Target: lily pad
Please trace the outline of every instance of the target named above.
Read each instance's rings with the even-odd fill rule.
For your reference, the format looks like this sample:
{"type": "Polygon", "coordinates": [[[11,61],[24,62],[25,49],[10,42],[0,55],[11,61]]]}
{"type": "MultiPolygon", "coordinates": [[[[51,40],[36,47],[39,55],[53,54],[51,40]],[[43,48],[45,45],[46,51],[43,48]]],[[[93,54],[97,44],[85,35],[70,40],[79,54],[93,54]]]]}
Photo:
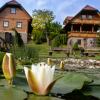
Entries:
{"type": "Polygon", "coordinates": [[[5,86],[9,85],[6,79],[0,79],[0,86],[5,86]]]}
{"type": "Polygon", "coordinates": [[[23,91],[19,89],[15,88],[13,88],[10,86],[6,86],[4,87],[0,87],[0,99],[3,100],[25,100],[23,99],[27,98],[27,94],[23,91]]]}
{"type": "Polygon", "coordinates": [[[100,86],[94,86],[96,85],[92,86],[93,85],[89,86],[88,85],[88,90],[85,91],[84,94],[89,96],[93,96],[99,98],[100,100],[100,86]]]}
{"type": "Polygon", "coordinates": [[[32,91],[29,87],[29,86],[25,77],[16,77],[14,80],[14,85],[19,88],[27,92],[32,92],[32,91]]]}
{"type": "Polygon", "coordinates": [[[89,78],[85,75],[81,73],[77,73],[69,72],[68,73],[64,75],[64,77],[58,80],[54,86],[51,92],[52,93],[57,93],[64,94],[69,93],[76,89],[82,89],[82,88],[84,85],[89,83],[92,82],[92,79],[89,78]]]}
{"type": "Polygon", "coordinates": [[[33,95],[29,95],[29,96],[28,100],[64,100],[59,98],[54,97],[44,96],[39,96],[33,95]]]}

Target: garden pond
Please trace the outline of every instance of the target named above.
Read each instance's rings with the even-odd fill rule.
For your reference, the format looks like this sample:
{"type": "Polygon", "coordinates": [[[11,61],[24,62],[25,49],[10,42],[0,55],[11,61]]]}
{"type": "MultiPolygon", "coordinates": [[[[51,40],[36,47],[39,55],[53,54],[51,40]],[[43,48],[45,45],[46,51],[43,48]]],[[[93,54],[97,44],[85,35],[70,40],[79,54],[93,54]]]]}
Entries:
{"type": "Polygon", "coordinates": [[[0,99],[3,100],[99,100],[100,98],[100,69],[84,69],[72,71],[68,71],[64,70],[56,69],[55,76],[55,78],[62,76],[62,78],[58,80],[48,95],[44,96],[38,96],[34,94],[33,93],[29,87],[24,73],[23,69],[17,69],[17,73],[15,79],[14,77],[13,86],[9,85],[2,74],[0,76],[0,99]]]}

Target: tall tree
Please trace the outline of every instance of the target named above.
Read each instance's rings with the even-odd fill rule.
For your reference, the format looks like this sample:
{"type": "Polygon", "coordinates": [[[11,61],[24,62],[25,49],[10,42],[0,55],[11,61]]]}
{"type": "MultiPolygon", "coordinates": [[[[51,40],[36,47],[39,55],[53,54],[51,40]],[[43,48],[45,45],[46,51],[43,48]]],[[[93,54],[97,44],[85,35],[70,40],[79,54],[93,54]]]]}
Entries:
{"type": "Polygon", "coordinates": [[[36,29],[44,29],[45,27],[45,23],[49,22],[48,21],[52,22],[54,20],[54,16],[52,11],[47,10],[43,9],[45,10],[34,10],[33,12],[32,19],[33,17],[32,23],[32,27],[36,29]]]}
{"type": "Polygon", "coordinates": [[[35,43],[41,43],[42,41],[45,42],[46,40],[46,34],[43,32],[47,32],[43,30],[45,30],[45,27],[46,23],[50,22],[50,23],[54,20],[54,16],[52,11],[47,10],[43,9],[45,10],[34,10],[33,13],[32,18],[33,18],[32,22],[33,32],[32,30],[33,40],[37,42],[35,43]]]}
{"type": "Polygon", "coordinates": [[[55,38],[59,33],[60,35],[60,31],[62,27],[60,24],[61,23],[55,22],[51,22],[50,24],[50,20],[49,22],[45,24],[45,32],[48,45],[50,45],[51,39],[52,41],[54,37],[55,38]]]}

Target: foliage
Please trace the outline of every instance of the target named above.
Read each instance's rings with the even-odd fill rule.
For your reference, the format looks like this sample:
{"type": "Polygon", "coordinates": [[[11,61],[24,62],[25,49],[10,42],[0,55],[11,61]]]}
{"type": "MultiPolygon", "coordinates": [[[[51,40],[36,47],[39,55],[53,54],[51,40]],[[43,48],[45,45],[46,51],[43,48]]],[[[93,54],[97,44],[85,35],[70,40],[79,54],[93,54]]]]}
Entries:
{"type": "Polygon", "coordinates": [[[0,73],[3,71],[1,70],[2,68],[1,69],[3,58],[5,53],[4,52],[0,52],[0,73]]]}
{"type": "Polygon", "coordinates": [[[97,35],[98,37],[96,39],[97,46],[100,47],[100,32],[98,32],[97,35]]]}
{"type": "Polygon", "coordinates": [[[43,9],[45,10],[34,10],[33,12],[32,19],[33,17],[32,24],[33,29],[37,30],[38,29],[44,29],[45,27],[45,23],[49,22],[48,21],[52,22],[50,21],[54,20],[54,16],[52,11],[47,10],[43,9]]]}
{"type": "Polygon", "coordinates": [[[3,88],[5,87],[0,87],[0,96],[1,100],[24,100],[27,96],[27,95],[23,90],[15,88],[5,86],[7,87],[3,88]],[[6,95],[5,96],[5,94],[6,94],[6,95]],[[17,94],[17,95],[16,96],[16,94],[17,94]]]}
{"type": "Polygon", "coordinates": [[[59,47],[61,45],[67,44],[67,41],[66,34],[60,34],[58,35],[53,39],[52,44],[53,47],[59,47]]]}
{"type": "Polygon", "coordinates": [[[61,27],[63,26],[59,25],[61,24],[57,22],[53,22],[54,18],[53,12],[48,10],[34,10],[33,13],[32,28],[33,26],[32,34],[32,38],[34,42],[35,40],[35,43],[40,44],[44,42],[45,42],[49,43],[47,44],[50,45],[51,40],[60,33],[61,27]]]}
{"type": "Polygon", "coordinates": [[[21,71],[17,70],[17,75],[14,80],[14,86],[8,86],[7,81],[6,83],[5,79],[1,79],[1,75],[0,78],[0,98],[3,100],[21,100],[27,99],[28,100],[39,100],[41,99],[46,100],[50,99],[51,100],[60,100],[59,97],[62,99],[67,100],[65,99],[72,100],[78,100],[76,99],[83,100],[85,99],[88,100],[99,100],[100,98],[100,76],[99,78],[100,73],[96,73],[100,71],[100,69],[90,69],[87,71],[86,69],[86,73],[84,70],[76,72],[72,72],[60,71],[57,70],[55,74],[55,77],[58,77],[58,75],[62,75],[63,77],[59,80],[58,81],[54,86],[51,92],[46,96],[39,96],[32,94],[32,92],[28,86],[25,76],[22,69],[19,70],[21,71]],[[91,97],[89,98],[87,99],[87,98],[87,97],[91,97]],[[85,72],[82,72],[83,71],[85,72]],[[55,98],[56,97],[58,98],[55,98]]]}
{"type": "Polygon", "coordinates": [[[33,33],[33,39],[36,44],[42,44],[43,42],[47,42],[46,41],[45,35],[42,30],[33,30],[34,35],[33,33]],[[36,34],[35,35],[35,33],[36,33],[36,34]]]}
{"type": "Polygon", "coordinates": [[[61,27],[60,23],[56,22],[50,22],[52,23],[49,22],[45,24],[45,32],[48,45],[50,45],[50,43],[48,43],[56,37],[56,36],[60,34],[60,32],[62,25],[61,27]]]}
{"type": "Polygon", "coordinates": [[[79,50],[79,47],[77,42],[73,45],[73,49],[74,51],[79,50]]]}
{"type": "Polygon", "coordinates": [[[83,86],[88,84],[92,82],[92,79],[85,75],[81,73],[67,72],[66,74],[62,74],[64,77],[57,81],[52,91],[52,92],[57,93],[65,94],[68,93],[72,92],[73,90],[77,90],[78,89],[79,90],[83,88],[83,86]],[[60,92],[59,90],[60,87],[60,92]]]}
{"type": "Polygon", "coordinates": [[[24,46],[24,43],[21,37],[20,33],[18,33],[16,29],[13,29],[13,30],[15,34],[13,41],[13,45],[16,45],[20,47],[24,46]]]}
{"type": "Polygon", "coordinates": [[[45,26],[45,22],[46,24],[49,20],[51,22],[54,18],[53,12],[48,10],[44,10],[46,9],[42,10],[34,10],[33,12],[32,19],[33,17],[32,24],[33,30],[32,31],[32,35],[33,39],[35,42],[35,43],[39,44],[43,42],[46,42],[46,37],[44,33],[45,26]]]}
{"type": "Polygon", "coordinates": [[[18,47],[14,50],[17,52],[13,52],[13,48],[12,49],[12,53],[14,53],[15,58],[17,59],[17,63],[20,64],[24,65],[25,64],[31,64],[36,61],[38,60],[38,50],[37,52],[36,48],[27,46],[25,47],[18,47]]]}
{"type": "Polygon", "coordinates": [[[0,52],[0,65],[2,65],[3,58],[5,53],[4,52],[0,52]]]}
{"type": "Polygon", "coordinates": [[[66,30],[64,28],[60,30],[60,34],[64,34],[66,39],[66,43],[67,45],[68,36],[68,32],[66,32],[66,30]]]}
{"type": "Polygon", "coordinates": [[[42,96],[30,95],[29,98],[29,100],[64,100],[59,98],[47,96],[42,96]]]}
{"type": "Polygon", "coordinates": [[[55,37],[52,42],[52,47],[59,47],[61,43],[60,42],[60,36],[59,35],[55,37]]]}

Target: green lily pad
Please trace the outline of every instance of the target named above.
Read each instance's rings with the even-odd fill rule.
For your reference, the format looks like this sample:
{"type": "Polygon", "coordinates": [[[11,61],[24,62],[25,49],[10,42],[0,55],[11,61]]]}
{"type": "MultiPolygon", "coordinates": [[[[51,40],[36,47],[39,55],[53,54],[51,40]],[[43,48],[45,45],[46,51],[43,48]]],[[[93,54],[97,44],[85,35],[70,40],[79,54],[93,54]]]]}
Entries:
{"type": "Polygon", "coordinates": [[[9,85],[6,79],[0,79],[0,86],[5,86],[9,85]]]}
{"type": "Polygon", "coordinates": [[[96,97],[100,99],[100,86],[97,86],[93,85],[95,86],[90,85],[92,86],[88,86],[88,91],[87,89],[84,93],[84,95],[92,96],[96,97]]]}
{"type": "Polygon", "coordinates": [[[64,75],[64,77],[58,80],[54,86],[51,92],[52,93],[59,93],[64,94],[69,93],[76,89],[82,89],[82,88],[84,85],[89,83],[92,82],[92,79],[89,78],[85,75],[81,73],[77,73],[69,72],[68,73],[64,75]]]}
{"type": "Polygon", "coordinates": [[[32,92],[32,91],[29,87],[29,86],[25,77],[16,77],[14,80],[14,85],[19,88],[27,92],[32,92]]]}
{"type": "Polygon", "coordinates": [[[54,97],[44,96],[39,96],[33,95],[29,95],[29,96],[28,100],[64,100],[59,98],[54,97]]]}
{"type": "Polygon", "coordinates": [[[6,86],[4,87],[0,87],[0,100],[25,100],[23,99],[27,98],[27,94],[23,91],[19,89],[15,88],[13,88],[10,86],[6,86]]]}

